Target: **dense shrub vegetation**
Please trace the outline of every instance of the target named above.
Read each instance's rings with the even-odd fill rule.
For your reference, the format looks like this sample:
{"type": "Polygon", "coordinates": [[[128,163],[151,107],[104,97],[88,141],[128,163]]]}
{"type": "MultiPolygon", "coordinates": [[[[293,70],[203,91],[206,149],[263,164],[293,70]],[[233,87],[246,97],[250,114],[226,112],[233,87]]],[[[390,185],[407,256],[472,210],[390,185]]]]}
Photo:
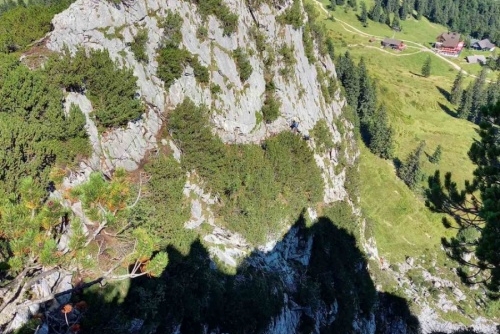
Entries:
{"type": "Polygon", "coordinates": [[[136,78],[131,69],[121,69],[110,57],[108,52],[99,50],[86,52],[82,49],[77,51],[73,58],[68,52],[62,57],[53,57],[47,65],[47,70],[53,81],[66,89],[85,93],[91,101],[94,109],[93,114],[96,124],[101,131],[107,128],[116,127],[125,125],[130,121],[138,119],[144,111],[144,107],[141,102],[136,96],[137,87],[136,78]]]}
{"type": "Polygon", "coordinates": [[[189,0],[198,5],[198,10],[202,17],[206,19],[207,15],[214,15],[222,23],[222,27],[224,35],[229,35],[237,30],[238,22],[238,17],[236,14],[232,13],[228,6],[221,0],[189,0]]]}
{"type": "Polygon", "coordinates": [[[241,81],[244,82],[250,77],[253,71],[253,69],[250,63],[248,55],[245,52],[242,48],[238,48],[234,50],[233,55],[235,57],[237,69],[240,77],[241,81]]]}
{"type": "Polygon", "coordinates": [[[137,61],[142,62],[148,62],[148,57],[145,48],[149,37],[148,36],[148,32],[146,28],[143,28],[138,30],[136,35],[135,35],[132,43],[131,44],[131,49],[137,61]]]}
{"type": "Polygon", "coordinates": [[[308,60],[310,64],[314,64],[316,60],[316,58],[314,52],[314,44],[311,36],[311,32],[310,27],[306,25],[303,30],[302,35],[302,39],[304,47],[304,51],[308,60]]]}
{"type": "Polygon", "coordinates": [[[301,0],[294,0],[292,6],[285,10],[286,11],[275,19],[282,24],[292,25],[294,29],[298,29],[303,26],[304,21],[304,17],[302,11],[301,0]]]}
{"type": "Polygon", "coordinates": [[[195,235],[184,228],[184,223],[189,220],[190,215],[189,206],[189,201],[184,198],[183,191],[184,186],[187,180],[185,171],[181,167],[179,163],[171,156],[159,156],[146,164],[144,168],[150,177],[150,179],[147,184],[147,194],[132,211],[132,215],[137,224],[155,232],[157,235],[161,236],[161,247],[173,246],[178,250],[186,253],[194,239],[195,235]]]}
{"type": "Polygon", "coordinates": [[[31,71],[13,57],[0,54],[0,141],[3,149],[0,155],[0,189],[9,193],[15,191],[23,177],[31,176],[37,185],[43,187],[47,186],[50,168],[56,164],[71,164],[78,155],[89,155],[89,145],[84,127],[85,123],[85,118],[79,109],[75,107],[70,108],[69,114],[65,114],[62,106],[63,94],[59,87],[52,82],[48,74],[41,70],[31,71]]]}
{"type": "Polygon", "coordinates": [[[280,67],[279,73],[284,76],[289,76],[293,73],[294,69],[294,65],[296,64],[296,59],[294,53],[295,50],[293,46],[289,46],[285,43],[278,49],[278,53],[281,57],[282,63],[284,65],[281,69],[280,67]]]}
{"type": "Polygon", "coordinates": [[[322,119],[318,121],[310,132],[311,137],[314,139],[317,149],[321,152],[328,152],[335,147],[332,134],[331,133],[325,120],[322,119]]]}
{"type": "Polygon", "coordinates": [[[282,133],[265,141],[262,147],[255,145],[224,145],[220,139],[212,134],[208,121],[208,110],[198,107],[187,100],[169,114],[169,127],[176,142],[183,152],[182,167],[187,171],[195,170],[205,183],[205,188],[220,197],[221,205],[216,209],[230,229],[242,233],[251,243],[263,242],[267,235],[278,229],[280,220],[298,210],[321,200],[323,189],[323,182],[319,170],[314,161],[312,152],[301,138],[289,132],[282,133]]]}
{"type": "Polygon", "coordinates": [[[280,114],[281,102],[274,94],[274,91],[266,91],[266,95],[264,103],[261,110],[263,117],[263,118],[266,123],[270,123],[274,121],[278,118],[280,114]]]}
{"type": "Polygon", "coordinates": [[[165,19],[160,23],[160,27],[164,29],[162,45],[158,51],[158,68],[157,75],[164,81],[167,88],[172,85],[174,81],[182,76],[186,66],[191,66],[194,71],[194,75],[199,82],[206,83],[209,81],[209,74],[208,69],[200,64],[197,56],[193,56],[187,50],[178,48],[182,40],[181,28],[183,20],[180,15],[169,10],[165,19]]]}
{"type": "MultiPolygon", "coordinates": [[[[320,55],[325,56],[328,51],[328,47],[326,30],[325,25],[318,20],[319,13],[315,5],[311,3],[304,4],[304,9],[307,14],[307,23],[303,31],[303,41],[306,55],[310,63],[314,63],[315,58],[314,51],[314,46],[316,46],[318,50],[320,55]],[[311,41],[314,40],[316,45],[311,41]]],[[[334,59],[331,54],[332,61],[334,59]]]]}
{"type": "Polygon", "coordinates": [[[29,2],[29,5],[18,5],[14,2],[10,1],[3,2],[0,6],[0,52],[7,53],[24,50],[28,45],[44,36],[51,28],[51,21],[54,15],[66,9],[73,1],[71,0],[35,0],[29,2]]]}

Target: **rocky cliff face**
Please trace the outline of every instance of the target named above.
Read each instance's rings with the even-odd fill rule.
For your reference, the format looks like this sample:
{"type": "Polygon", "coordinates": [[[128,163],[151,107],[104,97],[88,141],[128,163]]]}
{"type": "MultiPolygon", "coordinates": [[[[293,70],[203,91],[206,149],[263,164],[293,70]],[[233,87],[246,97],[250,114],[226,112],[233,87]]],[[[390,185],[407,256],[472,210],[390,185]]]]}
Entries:
{"type": "MultiPolygon", "coordinates": [[[[302,41],[302,31],[291,26],[278,24],[275,17],[283,11],[263,4],[254,15],[266,40],[276,51],[283,45],[292,47],[296,64],[291,75],[283,76],[279,70],[282,66],[279,62],[271,69],[278,97],[282,101],[281,116],[269,125],[259,121],[257,116],[263,106],[265,85],[263,56],[259,53],[249,31],[251,27],[256,25],[249,10],[244,1],[229,1],[228,6],[239,16],[237,32],[225,37],[220,22],[210,15],[208,22],[208,36],[200,40],[197,36],[197,30],[204,25],[195,5],[185,1],[174,0],[164,1],[134,1],[130,6],[114,5],[105,1],[80,0],[53,19],[54,31],[50,33],[47,45],[51,50],[60,51],[65,47],[74,52],[77,48],[96,49],[107,49],[112,57],[125,67],[132,68],[139,81],[140,93],[149,108],[143,119],[136,123],[130,123],[127,129],[113,131],[100,138],[101,152],[106,157],[106,165],[134,169],[147,150],[157,145],[154,137],[162,123],[161,119],[164,112],[172,109],[187,97],[196,103],[212,106],[218,111],[212,119],[215,130],[224,141],[230,143],[259,142],[268,136],[287,129],[293,116],[299,118],[301,130],[306,133],[321,119],[326,119],[330,125],[340,115],[344,102],[337,93],[335,103],[325,103],[318,79],[318,69],[327,75],[335,75],[334,65],[329,57],[319,56],[319,67],[308,62],[302,41]],[[211,83],[220,85],[222,92],[216,95],[211,94],[208,86],[204,88],[197,83],[190,67],[167,91],[156,73],[159,64],[155,61],[156,51],[160,45],[163,32],[158,26],[160,19],[166,15],[168,9],[178,13],[184,18],[182,26],[182,47],[198,57],[203,65],[211,67],[211,83]],[[146,49],[150,62],[144,64],[136,61],[129,45],[139,28],[146,28],[149,36],[146,49]],[[231,52],[241,47],[249,54],[253,72],[245,84],[241,81],[231,52]]],[[[337,142],[341,140],[339,132],[333,127],[332,132],[337,142]]]]}
{"type": "MultiPolygon", "coordinates": [[[[148,109],[141,119],[130,123],[126,127],[99,134],[91,118],[92,105],[84,95],[69,93],[66,99],[66,105],[77,104],[87,117],[87,128],[93,148],[92,158],[81,164],[80,170],[65,180],[64,186],[70,188],[84,181],[93,170],[109,171],[121,166],[130,171],[135,170],[151,151],[168,144],[178,159],[183,157],[172,142],[158,142],[157,138],[167,113],[188,97],[198,105],[206,105],[217,111],[210,119],[214,130],[225,143],[258,143],[282,131],[289,131],[292,119],[298,120],[301,133],[306,136],[319,120],[325,120],[336,143],[345,142],[344,149],[314,156],[322,170],[325,183],[324,202],[329,203],[346,198],[348,194],[344,188],[345,171],[336,167],[342,155],[350,165],[358,155],[353,139],[353,126],[343,118],[342,112],[345,102],[338,89],[331,103],[322,94],[320,79],[336,75],[334,66],[329,56],[321,56],[316,49],[317,65],[309,62],[304,49],[302,30],[278,23],[275,18],[290,6],[291,2],[276,7],[263,4],[252,13],[244,0],[232,0],[225,3],[239,17],[237,31],[229,36],[225,35],[219,21],[211,15],[205,23],[198,13],[196,5],[183,0],[142,0],[116,5],[106,1],[78,0],[53,20],[54,29],[48,36],[46,46],[53,51],[85,49],[105,49],[123,67],[131,68],[138,79],[139,93],[148,109]],[[187,67],[182,76],[167,89],[156,75],[158,68],[156,55],[162,41],[163,32],[159,21],[166,16],[169,10],[183,17],[181,47],[196,55],[202,64],[210,68],[210,83],[220,86],[221,93],[211,94],[210,85],[199,85],[191,68],[187,67]],[[285,66],[280,58],[271,68],[265,69],[264,56],[257,49],[256,42],[249,31],[256,26],[275,53],[284,45],[292,49],[295,63],[290,74],[279,71],[285,66]],[[280,115],[273,123],[262,122],[261,110],[265,99],[266,75],[272,75],[277,97],[281,102],[280,115]],[[129,46],[139,29],[146,29],[148,36],[145,50],[150,61],[145,64],[136,60],[129,46]],[[242,83],[232,54],[238,47],[248,53],[253,72],[246,82],[242,83]],[[206,25],[208,35],[202,39],[196,36],[198,29],[206,25]],[[336,127],[340,124],[344,128],[343,132],[336,127]]],[[[228,266],[235,266],[253,250],[241,236],[217,226],[210,208],[216,201],[196,184],[187,183],[183,194],[192,199],[191,219],[186,224],[186,228],[191,229],[207,223],[213,227],[213,231],[202,238],[209,247],[210,253],[228,266]]],[[[291,230],[277,249],[274,239],[262,247],[253,264],[257,266],[267,265],[270,270],[283,273],[287,292],[294,292],[298,273],[289,262],[290,257],[307,267],[309,261],[312,239],[305,240],[305,247],[298,247],[297,233],[291,230]]],[[[290,333],[297,330],[301,314],[292,298],[286,297],[285,306],[280,315],[271,321],[267,333],[290,333]]],[[[314,314],[310,314],[318,323],[333,322],[337,305],[324,305],[314,314]]],[[[360,320],[361,328],[374,328],[373,324],[363,324],[360,320]]]]}
{"type": "MultiPolygon", "coordinates": [[[[81,164],[80,169],[65,180],[64,187],[70,188],[84,181],[93,170],[110,171],[120,166],[130,171],[137,169],[150,152],[168,145],[177,159],[182,159],[182,155],[172,142],[158,140],[167,113],[187,98],[199,105],[211,106],[216,112],[210,116],[214,131],[226,143],[257,143],[282,131],[288,131],[293,117],[298,120],[302,134],[307,135],[319,120],[325,120],[336,143],[345,143],[328,154],[315,154],[316,162],[322,171],[325,184],[324,202],[329,203],[350,198],[344,186],[346,171],[338,167],[341,156],[351,165],[357,156],[352,125],[344,117],[342,112],[345,102],[338,90],[330,103],[323,94],[321,84],[322,77],[335,76],[335,69],[330,57],[320,55],[316,48],[314,52],[318,62],[312,65],[306,56],[302,36],[302,30],[278,23],[276,17],[290,6],[289,2],[277,7],[262,4],[258,10],[250,11],[245,0],[230,0],[224,1],[239,18],[236,32],[228,36],[224,34],[220,22],[211,15],[205,23],[198,12],[196,5],[184,0],[146,0],[128,1],[127,5],[95,0],[77,0],[65,11],[55,17],[53,21],[54,30],[47,37],[47,47],[54,51],[85,49],[105,49],[123,67],[131,68],[138,79],[139,93],[148,109],[140,120],[129,122],[127,126],[100,134],[89,116],[93,106],[84,94],[68,93],[65,104],[77,104],[87,117],[87,128],[93,148],[93,157],[81,164]],[[167,11],[178,13],[183,18],[181,47],[198,57],[201,63],[210,69],[210,83],[220,86],[221,92],[216,94],[211,93],[210,86],[197,83],[192,68],[187,67],[182,76],[167,89],[157,75],[158,64],[155,58],[164,34],[159,21],[167,15],[167,11]],[[265,69],[264,58],[258,50],[250,30],[256,26],[276,53],[284,45],[291,47],[296,61],[291,73],[285,75],[280,70],[284,65],[280,59],[269,69],[265,69]],[[273,75],[277,98],[281,101],[280,117],[269,124],[261,121],[261,111],[265,98],[266,74],[273,75]],[[139,29],[146,29],[148,36],[146,52],[150,61],[145,64],[136,60],[130,46],[139,29]],[[240,47],[248,53],[253,72],[246,82],[241,82],[232,52],[240,47]],[[208,35],[200,40],[196,32],[205,25],[208,35]]],[[[352,323],[357,333],[406,333],[410,328],[391,303],[380,297],[379,313],[363,314],[359,305],[321,301],[314,307],[299,305],[295,296],[303,274],[311,264],[314,256],[314,234],[305,233],[298,227],[281,231],[281,235],[255,250],[241,236],[217,226],[211,208],[217,200],[195,183],[186,183],[184,191],[185,196],[191,199],[191,219],[184,225],[189,230],[204,224],[212,226],[211,232],[202,237],[212,255],[229,267],[236,267],[246,255],[245,264],[280,275],[284,301],[282,311],[270,320],[265,333],[296,333],[306,318],[310,320],[312,332],[319,332],[321,326],[329,326],[348,306],[353,310],[352,323]]],[[[309,207],[308,215],[312,221],[318,219],[315,211],[309,207]]],[[[359,263],[359,273],[367,274],[365,263],[359,263]]]]}

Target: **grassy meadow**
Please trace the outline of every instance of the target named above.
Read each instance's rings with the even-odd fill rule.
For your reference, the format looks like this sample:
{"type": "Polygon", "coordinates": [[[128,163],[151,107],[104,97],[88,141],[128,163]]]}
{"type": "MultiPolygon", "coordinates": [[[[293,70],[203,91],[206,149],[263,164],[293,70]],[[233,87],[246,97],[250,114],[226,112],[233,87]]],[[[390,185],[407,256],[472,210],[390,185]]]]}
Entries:
{"type": "MultiPolygon", "coordinates": [[[[370,75],[377,81],[379,102],[385,104],[388,110],[391,123],[395,131],[395,157],[404,161],[409,153],[417,147],[420,141],[426,141],[425,155],[422,159],[424,174],[431,175],[437,168],[444,172],[451,171],[461,185],[465,179],[470,179],[474,168],[466,153],[477,136],[475,124],[454,117],[455,107],[448,102],[445,95],[450,89],[457,72],[451,65],[433,54],[410,46],[403,52],[381,49],[379,41],[370,42],[368,36],[363,36],[338,21],[330,20],[324,13],[324,21],[329,32],[335,43],[335,51],[337,55],[349,50],[354,59],[358,60],[364,56],[370,75]],[[432,74],[428,79],[420,76],[421,68],[425,60],[430,54],[432,58],[432,74]],[[426,156],[432,154],[438,145],[442,146],[443,151],[440,163],[436,165],[429,162],[426,156]]],[[[422,180],[421,189],[414,191],[409,190],[403,182],[397,178],[393,162],[381,159],[370,153],[366,147],[362,147],[360,164],[361,176],[361,205],[365,214],[372,222],[376,239],[381,252],[390,262],[402,261],[407,256],[420,256],[426,248],[434,253],[440,253],[440,238],[450,234],[441,224],[441,216],[430,212],[425,206],[421,191],[426,185],[426,179],[422,180]]],[[[370,21],[367,28],[362,27],[353,11],[345,12],[343,8],[337,8],[332,14],[337,18],[364,32],[378,36],[387,36],[423,44],[430,43],[438,34],[446,29],[423,18],[420,22],[414,19],[403,21],[404,31],[395,33],[385,25],[370,21]]]]}
{"type": "MultiPolygon", "coordinates": [[[[423,192],[427,185],[426,178],[438,168],[443,173],[450,171],[460,186],[464,180],[471,179],[474,166],[466,155],[472,143],[477,137],[477,126],[468,121],[455,118],[456,107],[447,101],[446,97],[452,86],[457,70],[448,62],[412,43],[417,43],[429,47],[436,37],[448,28],[429,22],[425,17],[418,21],[413,18],[401,22],[403,28],[402,32],[395,32],[386,25],[369,21],[369,26],[364,28],[353,10],[347,11],[338,6],[336,11],[327,14],[321,11],[321,18],[334,42],[336,56],[349,50],[354,60],[364,57],[369,73],[377,81],[379,102],[386,105],[391,124],[395,132],[395,159],[405,160],[409,153],[417,147],[420,141],[426,141],[425,153],[421,160],[424,173],[421,184],[416,191],[412,191],[397,177],[393,161],[384,160],[371,153],[364,145],[360,143],[360,178],[361,208],[369,223],[371,233],[375,236],[380,256],[392,264],[404,261],[407,256],[415,257],[420,264],[430,272],[439,272],[439,276],[454,281],[460,280],[452,270],[456,266],[441,249],[441,238],[453,236],[456,231],[445,229],[441,223],[442,215],[433,213],[425,207],[423,192]],[[373,40],[371,36],[388,37],[410,41],[407,49],[401,52],[382,49],[378,40],[373,40]],[[430,54],[432,61],[431,77],[426,78],[420,75],[423,63],[430,54]],[[432,154],[438,145],[442,145],[442,155],[439,164],[431,164],[427,156],[432,154]],[[347,23],[350,27],[339,21],[347,23]]],[[[460,302],[464,312],[439,312],[443,319],[468,323],[478,315],[498,316],[499,302],[490,303],[483,309],[478,309],[472,302],[479,298],[478,291],[462,286],[462,291],[469,295],[468,302],[460,302]]],[[[471,74],[478,74],[481,70],[480,64],[468,65],[463,57],[477,52],[465,49],[460,58],[450,60],[471,74]]],[[[379,274],[378,280],[385,290],[397,291],[398,287],[383,278],[384,274],[379,274]]],[[[488,79],[496,79],[498,73],[489,72],[488,79]]],[[[469,77],[464,80],[464,87],[475,78],[469,77]]],[[[437,299],[437,294],[431,289],[432,298],[437,299]]],[[[326,9],[329,1],[321,0],[326,9]]],[[[373,0],[366,3],[369,10],[373,0]]]]}

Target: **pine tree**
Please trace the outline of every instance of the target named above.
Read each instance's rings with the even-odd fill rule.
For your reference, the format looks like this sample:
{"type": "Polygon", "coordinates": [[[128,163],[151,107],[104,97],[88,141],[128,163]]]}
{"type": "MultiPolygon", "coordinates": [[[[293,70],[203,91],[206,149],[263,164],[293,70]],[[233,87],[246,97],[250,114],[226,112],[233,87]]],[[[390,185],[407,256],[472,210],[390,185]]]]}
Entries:
{"type": "Polygon", "coordinates": [[[477,124],[479,124],[482,119],[482,115],[481,108],[487,104],[486,97],[487,97],[486,92],[484,88],[486,80],[488,68],[483,67],[481,72],[474,82],[472,90],[472,102],[471,111],[468,118],[471,121],[477,124]]]}
{"type": "Polygon", "coordinates": [[[462,71],[459,71],[454,81],[450,94],[450,102],[455,105],[459,104],[461,100],[463,91],[462,85],[463,81],[463,75],[462,71]]]}
{"type": "MultiPolygon", "coordinates": [[[[387,17],[386,12],[382,10],[380,13],[380,16],[378,22],[382,24],[388,24],[387,21],[387,17]]],[[[390,19],[389,22],[390,24],[390,19]]]]}
{"type": "Polygon", "coordinates": [[[431,56],[429,55],[426,59],[423,65],[421,70],[421,74],[425,77],[429,77],[431,74],[431,56]]]}
{"type": "Polygon", "coordinates": [[[398,171],[399,177],[406,183],[409,188],[414,189],[418,183],[421,178],[421,165],[420,160],[425,146],[425,142],[423,140],[419,145],[407,158],[402,164],[398,171]]]}
{"type": "Polygon", "coordinates": [[[337,10],[336,9],[337,1],[335,0],[331,0],[330,3],[330,9],[333,11],[337,10]]]}
{"type": "Polygon", "coordinates": [[[429,161],[434,164],[440,163],[439,162],[441,158],[442,150],[442,149],[441,145],[438,145],[436,149],[433,154],[429,157],[429,161]]]}
{"type": "Polygon", "coordinates": [[[349,6],[355,11],[359,10],[358,9],[357,0],[347,0],[347,2],[348,6],[349,6]]]}
{"type": "Polygon", "coordinates": [[[497,81],[489,84],[487,90],[487,100],[489,104],[494,105],[500,102],[500,76],[499,74],[497,81]]]}
{"type": "Polygon", "coordinates": [[[471,111],[473,100],[473,85],[471,82],[468,87],[462,95],[461,103],[457,113],[457,117],[463,119],[467,119],[469,116],[471,111]]]}
{"type": "Polygon", "coordinates": [[[368,145],[371,152],[375,154],[384,159],[388,159],[392,158],[394,142],[393,137],[393,130],[390,126],[388,120],[387,112],[385,106],[381,106],[374,114],[370,119],[368,123],[368,131],[369,141],[368,145]]]}
{"type": "MultiPolygon", "coordinates": [[[[64,275],[81,270],[89,271],[93,277],[100,277],[109,281],[119,280],[146,275],[159,276],[168,264],[168,255],[163,251],[159,251],[160,238],[144,229],[135,227],[137,223],[129,221],[129,211],[135,204],[128,206],[130,196],[129,181],[124,170],[117,169],[110,182],[106,181],[101,173],[91,173],[88,182],[73,188],[67,195],[74,201],[80,201],[87,217],[97,224],[91,233],[83,233],[83,223],[76,217],[71,216],[61,203],[47,195],[45,190],[31,177],[22,179],[17,192],[9,197],[5,196],[0,199],[0,231],[2,231],[2,246],[10,251],[2,253],[2,279],[12,280],[15,284],[2,286],[2,299],[0,303],[0,317],[4,320],[8,314],[2,313],[10,305],[18,305],[25,302],[30,297],[18,291],[28,291],[30,279],[43,277],[55,269],[64,275]],[[114,261],[99,261],[107,247],[95,240],[103,230],[110,228],[117,232],[124,231],[126,226],[131,233],[123,233],[122,238],[114,238],[114,246],[128,251],[124,254],[116,253],[117,257],[114,261]],[[69,237],[68,251],[58,251],[58,242],[64,237],[69,237]],[[129,272],[117,269],[120,265],[131,266],[129,272]],[[71,229],[63,226],[69,218],[71,229]]],[[[140,191],[136,201],[140,199],[140,191]]]]}
{"type": "Polygon", "coordinates": [[[415,9],[417,13],[417,20],[420,20],[421,18],[424,14],[426,9],[427,1],[428,0],[416,0],[415,5],[415,9]]]}
{"type": "Polygon", "coordinates": [[[361,9],[360,20],[365,28],[366,27],[368,26],[368,15],[367,11],[366,4],[363,0],[361,3],[361,9]]]}
{"type": "Polygon", "coordinates": [[[357,109],[358,115],[361,123],[367,124],[369,119],[372,117],[375,112],[376,108],[377,102],[376,90],[374,84],[370,78],[368,74],[364,58],[362,57],[360,61],[358,66],[359,86],[359,95],[357,109]]]}
{"type": "Polygon", "coordinates": [[[393,17],[393,22],[392,20],[391,28],[395,30],[401,30],[400,19],[399,21],[399,16],[396,12],[393,17]]]}
{"type": "Polygon", "coordinates": [[[489,291],[488,295],[495,299],[500,297],[500,263],[499,259],[500,241],[499,227],[500,223],[500,186],[500,171],[498,167],[498,162],[500,158],[500,144],[498,140],[500,120],[500,105],[484,108],[486,122],[480,123],[480,140],[473,143],[468,153],[469,158],[477,167],[473,173],[474,177],[473,181],[466,181],[464,190],[458,188],[457,183],[453,181],[451,173],[447,172],[443,181],[438,170],[429,180],[429,187],[426,191],[426,205],[436,212],[445,213],[453,216],[453,225],[444,219],[445,226],[454,229],[458,229],[456,237],[444,241],[443,245],[448,249],[450,255],[461,265],[458,269],[458,275],[468,284],[483,284],[489,291]],[[475,253],[477,260],[472,263],[464,260],[464,254],[475,253]],[[478,201],[477,196],[481,196],[478,201]]]}
{"type": "Polygon", "coordinates": [[[390,12],[389,12],[385,10],[384,12],[385,14],[385,24],[389,26],[390,27],[391,27],[391,23],[390,12]]]}
{"type": "Polygon", "coordinates": [[[376,1],[374,5],[371,9],[369,13],[369,18],[374,21],[377,22],[379,22],[381,13],[381,5],[380,1],[376,1]]]}
{"type": "Polygon", "coordinates": [[[399,16],[401,20],[406,20],[406,19],[408,15],[409,10],[407,0],[403,0],[403,1],[399,9],[399,16]]]}
{"type": "Polygon", "coordinates": [[[347,50],[344,56],[340,56],[339,61],[338,72],[339,78],[343,85],[346,93],[346,97],[348,104],[354,108],[356,108],[358,104],[359,90],[359,83],[358,70],[353,61],[348,51],[347,50]]]}

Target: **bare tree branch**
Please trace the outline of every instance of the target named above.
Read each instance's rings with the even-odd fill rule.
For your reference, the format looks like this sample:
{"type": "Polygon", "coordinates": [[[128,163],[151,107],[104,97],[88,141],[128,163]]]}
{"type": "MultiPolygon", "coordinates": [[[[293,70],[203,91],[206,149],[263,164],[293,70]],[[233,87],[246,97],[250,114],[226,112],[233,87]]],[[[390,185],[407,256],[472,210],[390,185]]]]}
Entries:
{"type": "Polygon", "coordinates": [[[31,301],[30,302],[21,304],[16,307],[16,310],[23,308],[29,307],[36,304],[40,304],[57,298],[64,295],[72,293],[76,291],[80,291],[87,288],[92,286],[98,283],[102,285],[101,283],[104,279],[104,277],[101,277],[93,281],[80,285],[68,290],[54,294],[51,294],[45,297],[31,301]]]}
{"type": "Polygon", "coordinates": [[[142,173],[139,173],[140,182],[139,183],[139,189],[137,197],[133,204],[129,206],[127,206],[127,209],[130,209],[136,206],[138,202],[141,197],[142,185],[142,173]]]}

